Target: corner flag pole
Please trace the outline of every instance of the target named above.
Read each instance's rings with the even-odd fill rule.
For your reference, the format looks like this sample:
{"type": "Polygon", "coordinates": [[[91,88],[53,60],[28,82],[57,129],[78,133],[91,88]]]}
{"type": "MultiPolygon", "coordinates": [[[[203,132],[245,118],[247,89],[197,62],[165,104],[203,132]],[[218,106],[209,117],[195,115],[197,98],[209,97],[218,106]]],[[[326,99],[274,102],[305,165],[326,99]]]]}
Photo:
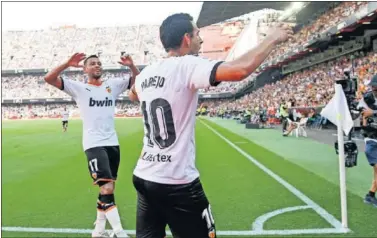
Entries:
{"type": "Polygon", "coordinates": [[[336,103],[337,119],[337,133],[338,139],[339,161],[339,167],[340,183],[340,187],[341,209],[341,216],[342,224],[343,228],[348,228],[348,222],[347,205],[347,201],[346,180],[345,161],[344,140],[342,125],[342,118],[340,117],[344,116],[340,114],[339,106],[340,107],[339,103],[336,103]]]}

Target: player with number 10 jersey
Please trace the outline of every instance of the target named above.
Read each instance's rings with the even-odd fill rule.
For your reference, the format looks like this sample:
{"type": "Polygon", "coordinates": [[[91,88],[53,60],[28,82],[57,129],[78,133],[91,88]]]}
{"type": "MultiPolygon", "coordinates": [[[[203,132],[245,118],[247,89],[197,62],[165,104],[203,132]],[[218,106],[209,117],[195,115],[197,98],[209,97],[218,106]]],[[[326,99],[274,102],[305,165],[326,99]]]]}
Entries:
{"type": "Polygon", "coordinates": [[[199,96],[198,90],[218,85],[222,81],[240,81],[248,77],[267,57],[275,45],[287,39],[291,31],[278,28],[272,29],[264,41],[257,47],[249,51],[234,61],[226,62],[205,59],[197,56],[203,42],[199,35],[199,30],[190,15],[181,13],[172,15],[165,19],[160,28],[160,38],[165,49],[168,53],[168,57],[146,67],[137,77],[134,85],[129,94],[130,100],[139,100],[143,115],[144,129],[145,133],[143,149],[134,172],[133,182],[138,194],[136,238],[160,238],[165,237],[165,228],[168,224],[174,237],[186,238],[216,238],[215,224],[211,211],[211,207],[202,187],[199,177],[199,173],[195,165],[195,130],[196,110],[199,96]]]}

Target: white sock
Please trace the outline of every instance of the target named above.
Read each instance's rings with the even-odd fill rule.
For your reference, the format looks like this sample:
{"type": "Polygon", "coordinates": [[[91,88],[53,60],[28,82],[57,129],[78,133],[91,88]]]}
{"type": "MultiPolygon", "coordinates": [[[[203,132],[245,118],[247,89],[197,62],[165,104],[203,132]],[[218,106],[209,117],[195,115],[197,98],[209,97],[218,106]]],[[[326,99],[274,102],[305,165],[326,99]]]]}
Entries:
{"type": "Polygon", "coordinates": [[[106,214],[105,212],[98,209],[97,210],[97,219],[96,219],[94,231],[98,233],[104,232],[105,231],[106,223],[106,214]]]}
{"type": "Polygon", "coordinates": [[[120,218],[117,207],[115,206],[114,206],[110,208],[105,212],[107,220],[108,220],[110,224],[113,229],[114,232],[118,232],[123,230],[123,228],[121,224],[120,218]]]}

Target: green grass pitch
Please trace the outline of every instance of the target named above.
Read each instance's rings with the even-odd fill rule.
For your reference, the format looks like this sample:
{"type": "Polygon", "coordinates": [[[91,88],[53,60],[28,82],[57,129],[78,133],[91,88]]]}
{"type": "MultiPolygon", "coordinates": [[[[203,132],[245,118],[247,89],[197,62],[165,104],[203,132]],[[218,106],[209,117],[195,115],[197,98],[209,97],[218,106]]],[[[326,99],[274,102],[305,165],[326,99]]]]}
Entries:
{"type": "MultiPolygon", "coordinates": [[[[361,196],[351,192],[347,193],[350,232],[345,234],[315,234],[327,230],[337,230],[324,217],[320,215],[298,196],[293,193],[238,151],[245,153],[312,201],[337,221],[340,221],[340,207],[339,186],[330,182],[317,174],[281,156],[279,152],[268,147],[264,147],[211,121],[199,119],[196,126],[197,163],[205,191],[210,201],[219,237],[240,237],[244,231],[244,237],[254,237],[253,235],[272,235],[267,231],[275,231],[279,234],[285,234],[286,230],[295,231],[309,230],[314,232],[298,236],[350,236],[377,237],[377,209],[363,204],[361,196]],[[263,231],[247,234],[258,219],[271,212],[293,208],[293,211],[272,216],[263,222],[263,231]],[[206,126],[207,124],[222,136],[220,136],[206,126]],[[295,210],[300,206],[307,209],[295,210]],[[240,149],[236,150],[231,144],[240,149]]],[[[70,120],[68,132],[62,133],[60,120],[35,120],[31,121],[2,121],[2,237],[90,237],[90,234],[68,233],[31,232],[21,228],[63,228],[80,230],[92,229],[96,214],[96,200],[98,193],[98,187],[92,185],[92,181],[87,168],[87,161],[82,148],[82,125],[80,120],[70,120]],[[4,231],[11,228],[17,231],[4,231]]],[[[116,184],[116,201],[124,227],[128,230],[135,230],[136,194],[132,184],[132,172],[141,151],[143,132],[142,119],[116,119],[116,126],[121,149],[121,161],[118,180],[116,184]]],[[[308,155],[315,152],[307,151],[308,155]]]]}

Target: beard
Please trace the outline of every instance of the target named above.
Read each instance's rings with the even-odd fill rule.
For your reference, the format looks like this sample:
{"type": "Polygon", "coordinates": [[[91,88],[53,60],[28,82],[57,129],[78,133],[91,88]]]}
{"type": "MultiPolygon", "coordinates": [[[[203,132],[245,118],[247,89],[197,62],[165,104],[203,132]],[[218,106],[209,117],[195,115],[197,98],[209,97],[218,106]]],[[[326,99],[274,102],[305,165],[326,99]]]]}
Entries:
{"type": "Polygon", "coordinates": [[[101,78],[102,74],[103,73],[98,73],[100,74],[94,74],[93,73],[92,78],[97,80],[101,78]]]}

